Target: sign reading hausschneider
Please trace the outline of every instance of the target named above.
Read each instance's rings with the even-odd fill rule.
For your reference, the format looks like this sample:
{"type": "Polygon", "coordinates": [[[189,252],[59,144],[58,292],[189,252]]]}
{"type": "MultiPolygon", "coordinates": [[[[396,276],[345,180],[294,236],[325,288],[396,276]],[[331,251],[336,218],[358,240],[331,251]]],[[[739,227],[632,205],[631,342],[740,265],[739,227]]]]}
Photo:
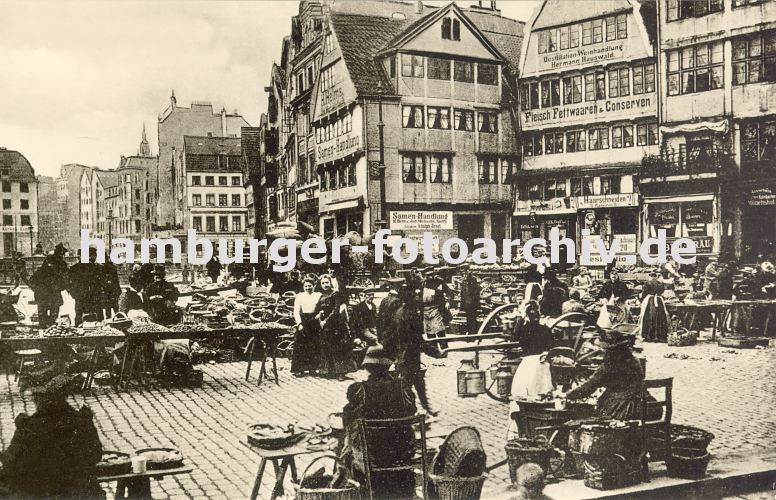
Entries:
{"type": "Polygon", "coordinates": [[[449,230],[453,229],[453,215],[451,211],[390,211],[390,230],[412,231],[423,230],[449,230]]]}

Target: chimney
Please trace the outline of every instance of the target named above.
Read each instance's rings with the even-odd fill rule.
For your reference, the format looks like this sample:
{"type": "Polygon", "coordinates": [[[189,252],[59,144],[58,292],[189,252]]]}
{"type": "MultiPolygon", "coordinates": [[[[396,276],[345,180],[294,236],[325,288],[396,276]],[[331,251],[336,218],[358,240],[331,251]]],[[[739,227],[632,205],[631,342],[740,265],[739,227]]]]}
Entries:
{"type": "Polygon", "coordinates": [[[171,99],[171,107],[174,108],[176,107],[177,101],[175,96],[174,89],[172,89],[171,94],[170,101],[171,99]]]}
{"type": "Polygon", "coordinates": [[[495,11],[498,10],[497,7],[497,2],[494,0],[490,1],[491,9],[495,11]]]}
{"type": "Polygon", "coordinates": [[[221,114],[221,136],[225,138],[227,131],[227,126],[226,111],[224,107],[222,107],[221,114]]]}
{"type": "Polygon", "coordinates": [[[416,14],[422,14],[423,12],[423,4],[422,0],[416,0],[416,4],[415,5],[416,9],[416,14]]]}

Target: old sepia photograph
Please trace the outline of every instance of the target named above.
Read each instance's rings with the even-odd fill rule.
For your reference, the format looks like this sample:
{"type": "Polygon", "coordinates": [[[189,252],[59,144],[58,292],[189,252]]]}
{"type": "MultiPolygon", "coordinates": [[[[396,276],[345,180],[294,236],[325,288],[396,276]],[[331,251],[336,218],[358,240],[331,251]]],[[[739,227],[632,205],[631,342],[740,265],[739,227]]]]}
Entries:
{"type": "Polygon", "coordinates": [[[0,499],[487,500],[776,500],[776,333],[776,0],[0,0],[0,499]]]}

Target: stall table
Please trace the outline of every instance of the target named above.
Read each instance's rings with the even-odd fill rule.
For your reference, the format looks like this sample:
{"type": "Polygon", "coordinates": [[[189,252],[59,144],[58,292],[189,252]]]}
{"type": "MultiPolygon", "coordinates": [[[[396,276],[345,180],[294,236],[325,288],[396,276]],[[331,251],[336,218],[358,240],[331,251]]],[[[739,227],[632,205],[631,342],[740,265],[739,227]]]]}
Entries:
{"type": "Polygon", "coordinates": [[[116,482],[116,487],[115,500],[124,499],[152,500],[150,484],[150,479],[160,480],[166,476],[174,475],[187,474],[191,473],[193,469],[186,467],[179,467],[165,470],[149,470],[143,473],[132,473],[98,477],[99,483],[109,483],[116,482]]]}

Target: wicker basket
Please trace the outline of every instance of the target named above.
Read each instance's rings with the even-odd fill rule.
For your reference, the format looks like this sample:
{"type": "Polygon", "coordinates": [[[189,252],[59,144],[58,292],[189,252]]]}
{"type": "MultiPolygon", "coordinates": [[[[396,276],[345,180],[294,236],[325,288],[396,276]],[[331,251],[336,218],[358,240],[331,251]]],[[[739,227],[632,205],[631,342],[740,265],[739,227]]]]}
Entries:
{"type": "Polygon", "coordinates": [[[704,477],[710,460],[710,454],[704,450],[695,450],[687,449],[680,452],[672,450],[671,456],[666,459],[667,476],[686,479],[700,479],[704,477]]]}
{"type": "Polygon", "coordinates": [[[543,435],[533,439],[520,438],[508,441],[505,447],[511,480],[514,485],[517,479],[517,471],[520,466],[527,463],[536,463],[544,470],[545,474],[549,474],[550,470],[550,461],[554,452],[543,435]]]}
{"type": "Polygon", "coordinates": [[[587,487],[599,490],[608,490],[621,488],[638,484],[645,477],[642,463],[635,457],[626,458],[620,455],[613,455],[606,457],[586,457],[584,464],[585,471],[584,478],[584,483],[587,487]]]}
{"type": "Polygon", "coordinates": [[[339,461],[336,457],[329,455],[323,455],[311,461],[302,474],[297,489],[296,500],[361,500],[360,489],[360,484],[352,480],[348,480],[346,486],[342,488],[333,488],[329,487],[323,488],[309,488],[301,487],[306,476],[312,466],[321,459],[330,458],[337,462],[339,461]]]}
{"type": "Polygon", "coordinates": [[[439,500],[480,500],[483,484],[487,477],[486,473],[478,477],[465,478],[467,477],[452,477],[429,474],[430,478],[436,488],[439,500]]]}
{"type": "MultiPolygon", "coordinates": [[[[712,433],[699,428],[685,425],[675,424],[671,424],[670,429],[672,449],[682,450],[685,449],[706,450],[710,443],[715,437],[712,433]]],[[[648,441],[648,449],[652,451],[662,451],[665,447],[665,436],[661,429],[654,428],[649,428],[648,441]]]]}
{"type": "Polygon", "coordinates": [[[437,458],[434,463],[434,473],[452,477],[478,477],[484,472],[486,465],[486,456],[479,433],[475,427],[461,427],[451,432],[440,446],[437,458]]]}

